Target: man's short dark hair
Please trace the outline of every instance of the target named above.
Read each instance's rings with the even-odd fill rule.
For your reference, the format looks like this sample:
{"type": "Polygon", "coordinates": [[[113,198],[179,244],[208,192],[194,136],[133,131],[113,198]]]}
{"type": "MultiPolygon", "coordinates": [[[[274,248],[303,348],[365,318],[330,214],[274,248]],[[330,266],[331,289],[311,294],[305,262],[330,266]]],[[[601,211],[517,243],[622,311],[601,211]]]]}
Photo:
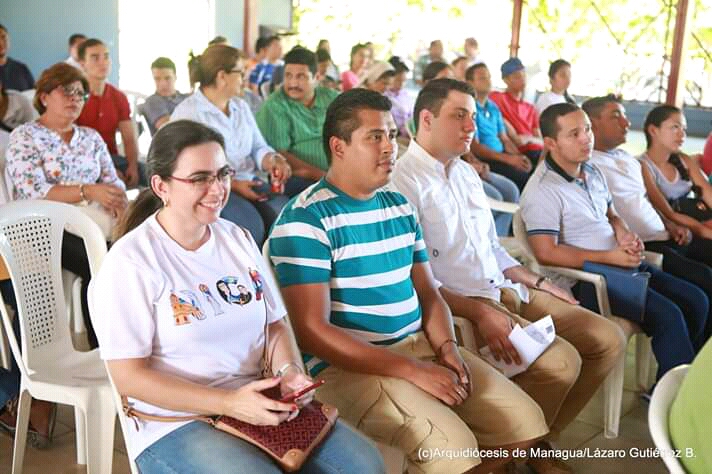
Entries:
{"type": "Polygon", "coordinates": [[[450,67],[450,65],[445,62],[440,61],[436,61],[428,64],[425,68],[422,75],[422,81],[427,82],[434,79],[441,71],[450,67]]]}
{"type": "Polygon", "coordinates": [[[582,109],[577,105],[569,103],[561,103],[548,106],[542,113],[540,117],[540,127],[543,137],[547,137],[555,139],[560,129],[558,122],[558,118],[580,110],[582,109]]]}
{"type": "Polygon", "coordinates": [[[313,75],[316,74],[317,68],[316,54],[309,50],[301,46],[296,46],[283,57],[285,67],[290,64],[299,64],[308,66],[309,70],[313,75]]]}
{"type": "Polygon", "coordinates": [[[465,73],[465,79],[468,81],[473,81],[476,70],[481,69],[481,68],[488,69],[485,63],[477,63],[473,65],[468,67],[465,73]]]}
{"type": "Polygon", "coordinates": [[[100,45],[105,45],[105,43],[99,39],[95,38],[90,38],[92,39],[88,39],[81,44],[78,49],[78,55],[80,60],[85,60],[86,51],[88,48],[100,45]]]}
{"type": "Polygon", "coordinates": [[[397,74],[399,74],[403,72],[409,72],[410,70],[409,68],[402,59],[398,56],[393,56],[387,61],[394,67],[396,75],[397,74]]]}
{"type": "Polygon", "coordinates": [[[316,59],[318,63],[324,62],[327,61],[331,61],[331,57],[328,51],[324,49],[318,49],[316,52],[316,59]]]}
{"type": "Polygon", "coordinates": [[[281,39],[280,36],[276,35],[272,35],[270,36],[265,38],[265,47],[269,47],[273,42],[282,40],[281,39]]]}
{"type": "Polygon", "coordinates": [[[331,164],[331,152],[329,144],[330,138],[335,136],[349,143],[353,132],[361,126],[357,113],[362,110],[374,110],[386,112],[390,111],[392,106],[391,100],[377,92],[362,88],[354,88],[337,96],[328,107],[326,114],[322,135],[323,145],[327,158],[328,163],[331,164]]]}
{"type": "Polygon", "coordinates": [[[86,38],[85,34],[75,33],[70,36],[68,40],[68,47],[72,47],[76,42],[85,40],[86,38]]]}
{"type": "Polygon", "coordinates": [[[151,69],[171,69],[176,74],[176,67],[173,61],[166,57],[160,57],[153,61],[151,65],[151,69]]]}
{"type": "Polygon", "coordinates": [[[267,42],[268,38],[266,37],[260,37],[256,40],[255,45],[255,53],[258,53],[267,47],[267,42]]]}
{"type": "Polygon", "coordinates": [[[0,30],[2,30],[6,32],[6,33],[10,33],[9,32],[6,27],[2,24],[0,24],[0,30]]]}
{"type": "Polygon", "coordinates": [[[587,114],[591,118],[598,118],[604,107],[609,103],[622,103],[621,97],[614,94],[609,94],[605,96],[594,97],[587,100],[582,104],[582,108],[587,114]]]}
{"type": "Polygon", "coordinates": [[[438,115],[443,104],[449,94],[453,90],[467,94],[475,98],[475,92],[472,86],[464,82],[448,78],[440,78],[428,82],[418,95],[415,103],[414,116],[416,131],[417,132],[419,125],[420,112],[423,110],[428,110],[436,116],[438,115]]]}

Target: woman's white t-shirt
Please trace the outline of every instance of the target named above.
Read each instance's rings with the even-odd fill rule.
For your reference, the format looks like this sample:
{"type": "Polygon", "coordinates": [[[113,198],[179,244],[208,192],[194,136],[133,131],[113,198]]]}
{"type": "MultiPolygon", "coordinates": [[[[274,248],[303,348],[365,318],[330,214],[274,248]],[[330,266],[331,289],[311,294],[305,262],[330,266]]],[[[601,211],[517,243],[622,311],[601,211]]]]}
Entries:
{"type": "MultiPolygon", "coordinates": [[[[211,224],[209,240],[195,251],[188,251],[176,243],[161,227],[154,214],[135,229],[117,241],[104,259],[101,269],[91,283],[89,299],[102,359],[106,360],[140,358],[149,358],[152,368],[204,385],[235,389],[261,377],[265,322],[271,323],[285,317],[286,311],[271,273],[254,241],[239,227],[223,219],[211,224]]],[[[149,445],[186,423],[140,422],[138,432],[131,429],[127,441],[128,453],[133,460],[149,445]]],[[[128,399],[137,410],[161,416],[187,416],[132,399],[128,399]]]]}

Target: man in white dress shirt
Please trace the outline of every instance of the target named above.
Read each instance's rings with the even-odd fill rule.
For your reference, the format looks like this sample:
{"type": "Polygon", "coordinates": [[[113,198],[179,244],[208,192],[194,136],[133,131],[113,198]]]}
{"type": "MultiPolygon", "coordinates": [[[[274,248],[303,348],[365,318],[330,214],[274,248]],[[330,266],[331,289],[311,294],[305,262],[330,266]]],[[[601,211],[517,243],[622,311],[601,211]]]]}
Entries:
{"type": "Polygon", "coordinates": [[[470,165],[458,158],[469,147],[473,136],[475,107],[474,90],[468,84],[448,79],[431,81],[420,93],[415,105],[416,135],[405,154],[397,161],[392,181],[415,207],[420,219],[434,274],[442,284],[440,291],[454,314],[470,319],[476,327],[475,335],[480,347],[487,345],[495,355],[507,361],[520,358],[508,338],[514,323],[526,324],[551,314],[559,336],[548,350],[525,372],[514,378],[542,408],[554,437],[571,421],[589,400],[615,363],[624,347],[622,333],[616,325],[579,306],[572,296],[546,278],[531,272],[508,254],[498,241],[491,212],[479,178],[470,165]],[[580,364],[580,373],[575,374],[573,386],[560,397],[554,396],[564,381],[557,379],[555,368],[580,364]],[[559,351],[545,378],[537,368],[538,364],[546,365],[551,351],[559,351]]]}

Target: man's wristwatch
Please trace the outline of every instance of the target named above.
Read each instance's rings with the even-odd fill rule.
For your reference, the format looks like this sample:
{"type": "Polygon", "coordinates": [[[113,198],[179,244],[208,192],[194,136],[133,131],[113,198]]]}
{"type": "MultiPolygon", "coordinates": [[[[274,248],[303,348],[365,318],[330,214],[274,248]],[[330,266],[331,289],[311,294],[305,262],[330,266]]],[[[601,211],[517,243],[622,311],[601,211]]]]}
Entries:
{"type": "Polygon", "coordinates": [[[545,276],[540,276],[537,280],[534,286],[536,289],[540,289],[541,285],[545,282],[547,281],[551,281],[549,277],[545,276]]]}

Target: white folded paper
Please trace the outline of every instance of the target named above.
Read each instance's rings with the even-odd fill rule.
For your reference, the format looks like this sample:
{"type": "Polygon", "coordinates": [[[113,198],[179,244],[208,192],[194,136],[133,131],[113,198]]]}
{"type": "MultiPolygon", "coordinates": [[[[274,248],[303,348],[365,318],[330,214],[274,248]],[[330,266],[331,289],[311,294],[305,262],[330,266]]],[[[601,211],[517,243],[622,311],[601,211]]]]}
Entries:
{"type": "Polygon", "coordinates": [[[510,341],[519,354],[521,360],[521,364],[507,364],[502,359],[496,361],[488,346],[486,346],[480,349],[480,355],[492,365],[501,371],[506,377],[510,378],[526,370],[548,347],[553,341],[555,337],[555,329],[553,321],[550,315],[549,315],[523,328],[518,324],[514,327],[509,336],[510,341]]]}

